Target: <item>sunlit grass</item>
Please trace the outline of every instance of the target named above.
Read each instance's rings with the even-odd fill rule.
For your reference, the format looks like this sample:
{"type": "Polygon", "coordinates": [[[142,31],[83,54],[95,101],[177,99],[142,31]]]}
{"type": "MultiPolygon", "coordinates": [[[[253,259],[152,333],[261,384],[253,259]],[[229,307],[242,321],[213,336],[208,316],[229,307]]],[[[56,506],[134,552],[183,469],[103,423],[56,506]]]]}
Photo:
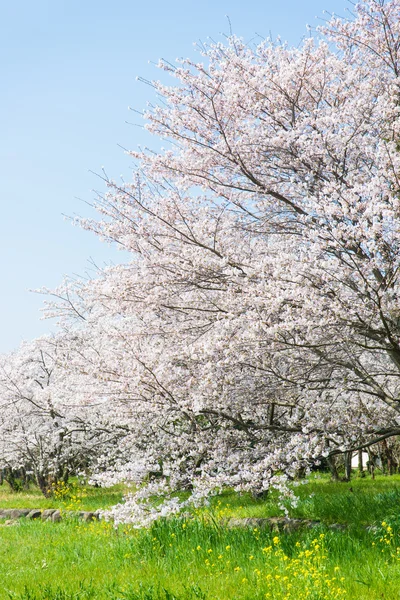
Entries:
{"type": "MultiPolygon", "coordinates": [[[[300,501],[298,507],[289,509],[290,516],[322,521],[316,529],[283,534],[256,527],[227,528],[228,518],[281,516],[274,493],[262,500],[228,491],[213,499],[210,508],[194,511],[194,518],[163,520],[155,523],[151,529],[138,530],[127,526],[116,529],[106,522],[84,523],[68,518],[60,523],[20,521],[12,526],[0,525],[0,598],[19,600],[174,600],[259,600],[269,598],[280,600],[327,600],[331,598],[346,598],[350,600],[398,599],[400,586],[400,476],[355,479],[348,483],[331,483],[327,475],[317,476],[296,488],[300,501]],[[330,523],[345,523],[347,527],[344,531],[329,530],[330,523]]],[[[61,487],[53,500],[45,500],[36,489],[12,494],[6,485],[0,486],[0,507],[66,508],[68,501],[83,510],[102,508],[119,502],[125,490],[121,485],[108,490],[81,486],[75,483],[66,494],[61,487]]]]}
{"type": "Polygon", "coordinates": [[[216,526],[199,519],[173,520],[157,522],[150,530],[135,530],[127,527],[114,530],[110,524],[95,522],[88,524],[66,521],[57,524],[23,521],[18,525],[0,528],[0,579],[2,587],[0,597],[27,600],[129,599],[134,600],[260,600],[264,598],[299,600],[306,598],[322,600],[332,598],[367,599],[383,597],[387,600],[397,599],[400,586],[400,572],[396,549],[399,542],[397,532],[386,542],[388,524],[374,532],[362,530],[352,534],[321,529],[284,535],[255,528],[232,529],[216,526]]]}
{"type": "MultiPolygon", "coordinates": [[[[294,488],[296,495],[301,499],[296,507],[287,506],[289,516],[293,518],[301,518],[313,520],[319,520],[327,524],[338,523],[358,526],[367,525],[381,518],[383,514],[388,514],[398,510],[400,503],[400,475],[390,476],[378,475],[375,479],[354,477],[351,482],[331,482],[327,475],[313,475],[305,484],[301,483],[294,488]]],[[[273,492],[265,499],[255,499],[249,494],[239,495],[228,491],[213,499],[211,505],[218,518],[264,518],[280,516],[284,513],[278,508],[278,494],[273,492]]]]}
{"type": "MultiPolygon", "coordinates": [[[[31,485],[28,489],[15,492],[11,490],[7,483],[3,483],[0,487],[0,508],[39,508],[37,509],[66,508],[70,503],[70,497],[60,495],[56,495],[46,499],[36,486],[31,485]]],[[[71,489],[75,487],[75,492],[78,497],[79,502],[72,502],[72,507],[84,511],[94,511],[98,509],[106,508],[121,501],[128,488],[123,485],[116,485],[110,488],[104,489],[81,484],[77,480],[73,480],[68,484],[71,489]]]]}
{"type": "MultiPolygon", "coordinates": [[[[353,525],[368,524],[397,509],[400,504],[400,475],[389,476],[377,475],[375,479],[354,477],[350,482],[331,482],[326,474],[311,475],[307,483],[296,485],[295,492],[301,500],[296,508],[288,506],[289,517],[322,520],[325,523],[349,523],[353,525]]],[[[227,491],[212,500],[211,504],[216,516],[223,518],[265,518],[283,515],[282,511],[278,508],[277,493],[272,492],[266,499],[255,499],[249,494],[239,495],[233,492],[227,491]]],[[[60,495],[50,498],[44,498],[39,489],[34,486],[19,492],[12,492],[5,482],[0,488],[0,508],[65,508],[70,504],[74,507],[69,498],[60,495]]],[[[130,490],[122,484],[107,488],[97,488],[78,483],[75,479],[68,484],[71,489],[75,486],[75,493],[78,497],[77,509],[90,511],[105,508],[122,501],[124,494],[130,490]]]]}

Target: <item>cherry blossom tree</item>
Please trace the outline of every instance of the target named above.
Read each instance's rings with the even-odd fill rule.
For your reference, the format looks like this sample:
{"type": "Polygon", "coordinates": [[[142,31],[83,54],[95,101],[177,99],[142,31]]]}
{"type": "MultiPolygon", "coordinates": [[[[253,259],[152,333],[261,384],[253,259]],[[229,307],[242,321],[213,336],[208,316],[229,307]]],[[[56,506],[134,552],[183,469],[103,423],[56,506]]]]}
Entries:
{"type": "Polygon", "coordinates": [[[96,462],[101,454],[116,452],[118,439],[125,433],[122,427],[114,428],[107,420],[98,397],[95,405],[91,400],[95,395],[93,389],[88,389],[89,381],[87,377],[83,379],[76,370],[73,375],[67,366],[71,352],[70,340],[61,337],[43,338],[22,345],[17,351],[1,358],[0,365],[0,467],[6,474],[6,479],[13,483],[13,475],[22,471],[26,479],[33,479],[46,496],[52,493],[54,485],[61,481],[66,482],[71,474],[84,473],[89,469],[91,462],[96,462]]]}
{"type": "Polygon", "coordinates": [[[91,282],[65,283],[48,303],[48,313],[58,316],[62,329],[74,342],[67,369],[87,382],[88,395],[81,399],[83,407],[101,397],[108,421],[125,429],[119,457],[105,452],[98,460],[97,479],[106,483],[121,478],[149,484],[113,513],[117,520],[147,523],[158,515],[183,508],[176,499],[169,499],[156,510],[145,501],[146,495],[190,487],[194,500],[225,485],[258,493],[283,484],[301,467],[307,469],[319,459],[366,447],[400,434],[399,206],[400,200],[400,0],[364,0],[349,21],[333,17],[298,49],[267,41],[251,48],[235,37],[201,49],[202,62],[159,63],[161,68],[177,80],[171,87],[154,82],[160,102],[145,114],[148,130],[163,140],[166,150],[130,153],[139,163],[133,183],[121,184],[104,177],[109,191],[95,203],[101,215],[99,221],[81,220],[83,226],[132,254],[131,262],[102,270],[91,282]]]}

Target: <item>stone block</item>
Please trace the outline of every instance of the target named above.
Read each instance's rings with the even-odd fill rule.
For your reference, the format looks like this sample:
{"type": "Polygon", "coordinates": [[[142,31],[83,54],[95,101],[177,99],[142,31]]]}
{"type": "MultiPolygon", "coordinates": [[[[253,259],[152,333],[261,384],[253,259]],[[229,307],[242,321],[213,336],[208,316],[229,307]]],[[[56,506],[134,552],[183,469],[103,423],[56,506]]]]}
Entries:
{"type": "Polygon", "coordinates": [[[39,509],[33,509],[28,513],[27,518],[28,519],[37,519],[41,518],[42,515],[42,511],[39,509]]]}
{"type": "Polygon", "coordinates": [[[51,520],[51,518],[54,512],[56,512],[56,509],[46,509],[42,511],[42,517],[41,515],[42,520],[51,520]]]}

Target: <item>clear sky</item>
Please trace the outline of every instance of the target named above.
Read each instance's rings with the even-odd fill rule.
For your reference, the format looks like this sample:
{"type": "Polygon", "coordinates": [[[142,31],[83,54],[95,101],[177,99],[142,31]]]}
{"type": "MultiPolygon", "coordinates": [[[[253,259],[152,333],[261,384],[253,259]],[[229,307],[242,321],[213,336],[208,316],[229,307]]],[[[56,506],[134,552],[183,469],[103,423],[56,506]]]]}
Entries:
{"type": "Polygon", "coordinates": [[[216,40],[229,31],[228,14],[234,32],[248,41],[272,34],[297,45],[306,32],[305,24],[317,25],[316,16],[323,17],[323,9],[345,16],[346,0],[179,0],[140,2],[133,0],[0,0],[0,202],[1,208],[0,237],[1,282],[0,305],[0,353],[13,349],[24,339],[31,339],[49,331],[52,323],[40,320],[41,296],[31,293],[28,289],[57,286],[65,274],[83,274],[90,269],[90,257],[99,265],[121,259],[121,255],[86,232],[72,226],[62,215],[89,215],[87,204],[94,198],[93,189],[104,190],[101,181],[88,171],[100,172],[103,164],[109,176],[129,178],[130,161],[119,146],[132,149],[150,142],[141,129],[125,122],[140,122],[127,106],[142,110],[151,96],[151,88],[136,81],[136,75],[153,80],[159,76],[154,64],[161,57],[173,61],[178,57],[194,55],[193,43],[210,37],[216,40]]]}

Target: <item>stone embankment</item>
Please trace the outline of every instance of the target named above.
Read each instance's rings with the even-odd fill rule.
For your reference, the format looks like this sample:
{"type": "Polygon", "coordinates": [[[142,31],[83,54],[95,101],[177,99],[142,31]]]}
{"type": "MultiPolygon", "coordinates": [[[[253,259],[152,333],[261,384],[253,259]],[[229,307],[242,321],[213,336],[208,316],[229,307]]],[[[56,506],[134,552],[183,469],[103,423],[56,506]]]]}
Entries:
{"type": "MultiPolygon", "coordinates": [[[[62,511],[55,509],[0,509],[0,520],[5,520],[4,525],[10,525],[15,523],[21,518],[25,518],[30,520],[37,519],[43,521],[58,522],[67,517],[76,518],[84,522],[88,522],[100,519],[100,512],[80,511],[62,511]]],[[[262,529],[267,529],[278,532],[289,533],[302,529],[311,529],[325,525],[321,521],[305,519],[296,519],[284,517],[273,517],[269,518],[231,518],[223,523],[230,528],[243,528],[248,527],[262,529]]],[[[333,530],[346,530],[347,524],[332,524],[327,527],[333,530]]]]}
{"type": "Polygon", "coordinates": [[[99,519],[99,512],[81,511],[62,511],[55,509],[0,509],[0,520],[6,519],[4,525],[12,524],[22,517],[31,520],[37,519],[44,521],[59,522],[65,517],[73,517],[83,521],[88,522],[99,519]]]}
{"type": "MultiPolygon", "coordinates": [[[[302,529],[311,529],[326,525],[322,522],[317,520],[303,519],[298,519],[283,517],[273,517],[269,518],[232,518],[227,521],[226,525],[231,528],[248,527],[260,529],[269,529],[273,531],[289,533],[302,529]]],[[[346,530],[348,525],[335,523],[327,526],[329,529],[336,530],[346,530]]]]}

